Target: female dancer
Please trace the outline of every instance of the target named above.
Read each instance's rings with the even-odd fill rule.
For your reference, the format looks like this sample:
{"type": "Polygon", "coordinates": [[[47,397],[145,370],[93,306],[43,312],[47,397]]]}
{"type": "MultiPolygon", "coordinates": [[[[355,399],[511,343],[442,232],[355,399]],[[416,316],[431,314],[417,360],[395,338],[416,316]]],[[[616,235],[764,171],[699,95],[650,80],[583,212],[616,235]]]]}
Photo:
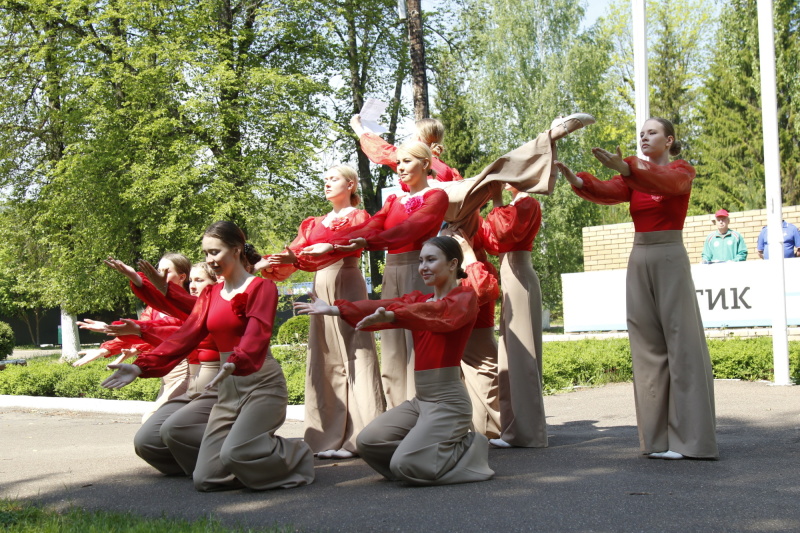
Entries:
{"type": "MultiPolygon", "coordinates": [[[[427,146],[419,142],[403,144],[397,151],[397,170],[400,181],[408,186],[409,192],[390,196],[384,205],[371,219],[354,228],[341,231],[327,243],[314,245],[307,249],[305,253],[351,252],[365,247],[369,250],[388,250],[383,280],[382,297],[393,298],[424,288],[424,283],[418,271],[419,253],[423,243],[439,231],[448,202],[445,192],[428,187],[427,177],[436,175],[431,169],[432,154],[427,146]]],[[[414,396],[413,368],[414,354],[411,333],[400,329],[392,329],[381,333],[381,374],[388,407],[393,407],[414,396]]]]}
{"type": "MultiPolygon", "coordinates": [[[[350,458],[356,453],[355,439],[359,432],[385,409],[375,343],[372,333],[357,331],[338,317],[315,315],[311,317],[306,370],[304,440],[320,458],[350,458]]],[[[268,266],[261,272],[264,277],[278,281],[285,279],[295,270],[315,271],[313,294],[327,301],[339,299],[356,300],[367,299],[366,283],[358,267],[359,251],[343,253],[335,252],[319,256],[303,255],[302,250],[310,245],[329,242],[342,231],[359,225],[370,217],[366,211],[355,209],[359,203],[357,174],[350,166],[340,165],[328,170],[324,177],[326,199],[332,203],[332,211],[324,216],[307,218],[301,225],[297,236],[284,253],[268,256],[255,267],[268,266]]]]}
{"type": "Polygon", "coordinates": [[[461,380],[460,359],[477,314],[477,297],[474,288],[461,285],[458,279],[467,277],[461,267],[462,255],[458,241],[449,237],[435,237],[425,242],[419,255],[419,271],[426,284],[434,289],[434,293],[425,295],[418,291],[397,298],[374,301],[368,300],[353,302],[338,299],[333,306],[313,297],[311,303],[296,303],[295,307],[302,313],[339,316],[358,329],[371,330],[394,328],[412,329],[417,349],[415,364],[416,396],[378,417],[361,432],[357,440],[359,454],[375,470],[390,480],[401,480],[418,485],[436,485],[488,480],[495,473],[488,467],[488,442],[484,436],[469,431],[472,409],[469,397],[461,380]]]}
{"type": "Polygon", "coordinates": [[[512,202],[504,207],[501,190],[494,198],[494,207],[481,226],[481,238],[489,253],[500,256],[501,267],[502,311],[498,359],[501,436],[489,442],[498,447],[547,447],[547,437],[542,388],[542,300],[539,280],[531,262],[532,245],[541,225],[541,207],[536,199],[510,185],[505,186],[513,195],[512,202]]]}
{"type": "MultiPolygon", "coordinates": [[[[190,365],[191,380],[186,394],[172,399],[160,407],[138,430],[134,439],[134,447],[137,455],[164,474],[171,475],[191,475],[195,468],[201,442],[212,409],[217,400],[217,390],[205,390],[206,385],[218,374],[220,367],[220,354],[210,336],[203,340],[189,358],[198,362],[190,365]]],[[[156,347],[179,329],[180,325],[163,324],[159,321],[144,322],[124,320],[122,325],[111,325],[106,329],[114,335],[139,335],[156,347]]],[[[151,306],[157,309],[179,315],[180,324],[187,318],[193,303],[187,312],[180,299],[169,306],[163,305],[163,294],[145,278],[141,278],[130,268],[118,261],[117,269],[126,268],[140,280],[139,284],[132,278],[131,284],[136,294],[151,306]]],[[[195,301],[205,287],[216,284],[216,276],[207,263],[196,263],[192,268],[190,276],[190,296],[195,301]]],[[[178,364],[177,358],[169,364],[178,364]]],[[[143,270],[147,271],[146,265],[142,262],[143,270]]],[[[158,284],[166,278],[157,279],[158,284]]]]}
{"type": "MultiPolygon", "coordinates": [[[[164,403],[185,394],[192,378],[191,364],[197,362],[194,356],[180,362],[161,378],[161,386],[156,400],[152,405],[150,410],[143,415],[142,422],[146,422],[164,403]]],[[[80,366],[100,357],[110,357],[117,354],[123,354],[111,364],[118,364],[127,359],[145,352],[153,348],[152,344],[131,335],[119,337],[103,343],[98,350],[87,350],[86,355],[74,363],[73,366],[80,366]]],[[[158,269],[169,283],[182,287],[185,295],[189,289],[189,282],[191,263],[184,255],[176,253],[165,253],[158,262],[158,269]]],[[[157,321],[161,325],[167,324],[180,325],[181,321],[175,319],[173,315],[151,305],[146,301],[147,305],[140,318],[140,322],[157,321]]],[[[130,267],[110,256],[103,263],[128,277],[132,285],[142,283],[138,274],[130,267]]],[[[109,325],[102,322],[87,319],[77,324],[83,329],[110,334],[109,325]]]]}
{"type": "Polygon", "coordinates": [[[587,200],[606,205],[629,202],[636,233],[627,271],[626,291],[627,321],[632,354],[637,418],[641,451],[653,458],[675,459],[690,458],[718,458],[715,430],[715,411],[712,369],[687,254],[682,242],[682,232],[695,172],[694,168],[681,159],[670,162],[670,155],[677,156],[680,152],[673,125],[663,118],[651,118],[645,122],[640,133],[641,151],[650,161],[633,156],[623,159],[618,147],[616,155],[596,147],[591,152],[605,166],[620,173],[609,181],[600,181],[588,173],[575,174],[563,163],[556,164],[578,195],[587,200]]]}
{"type": "MultiPolygon", "coordinates": [[[[429,147],[432,153],[431,168],[436,172],[435,179],[443,182],[456,181],[463,179],[459,172],[445,164],[440,158],[444,148],[442,144],[444,136],[444,125],[437,119],[426,118],[415,122],[415,133],[412,140],[421,142],[429,147]]],[[[360,115],[354,115],[351,119],[350,124],[355,133],[359,136],[361,149],[364,153],[373,163],[387,166],[396,172],[397,164],[397,159],[396,155],[397,147],[388,143],[382,138],[362,125],[360,115]]],[[[407,185],[401,181],[401,188],[408,193],[407,185]]]]}
{"type": "Polygon", "coordinates": [[[261,258],[245,240],[243,232],[232,222],[216,222],[207,228],[203,237],[203,248],[207,261],[218,276],[222,275],[225,281],[202,292],[191,314],[179,331],[151,352],[137,359],[133,365],[117,365],[118,371],[102,383],[108,388],[121,388],[137,377],[157,376],[171,360],[182,357],[196,346],[210,333],[220,351],[222,365],[219,373],[206,387],[210,389],[219,386],[219,400],[212,410],[202,442],[193,476],[194,487],[201,492],[246,487],[257,490],[294,487],[310,483],[314,480],[313,454],[306,444],[298,440],[287,440],[273,435],[285,419],[288,393],[280,365],[269,354],[269,345],[277,303],[277,290],[273,282],[249,274],[243,263],[256,264],[261,258]]]}

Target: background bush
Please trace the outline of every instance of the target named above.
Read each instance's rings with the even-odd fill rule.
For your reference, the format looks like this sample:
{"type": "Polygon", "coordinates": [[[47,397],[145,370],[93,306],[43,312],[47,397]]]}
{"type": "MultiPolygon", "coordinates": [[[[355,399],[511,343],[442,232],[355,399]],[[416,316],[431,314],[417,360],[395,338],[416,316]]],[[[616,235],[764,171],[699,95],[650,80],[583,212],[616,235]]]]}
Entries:
{"type": "Polygon", "coordinates": [[[307,315],[298,315],[290,318],[281,325],[274,340],[274,344],[278,344],[282,345],[289,344],[304,344],[308,341],[309,333],[310,317],[307,315]]]}
{"type": "Polygon", "coordinates": [[[0,321],[0,361],[5,360],[10,355],[11,355],[15,346],[15,336],[13,330],[10,325],[4,322],[0,321]]]}
{"type": "MultiPolygon", "coordinates": [[[[67,363],[59,363],[58,356],[31,358],[26,366],[10,366],[0,373],[0,394],[65,397],[82,397],[153,401],[160,387],[159,379],[138,379],[128,386],[118,390],[103,389],[99,384],[112,373],[105,367],[109,360],[97,361],[76,369],[67,363]]],[[[609,383],[630,381],[632,377],[630,347],[627,339],[589,340],[546,342],[543,347],[543,378],[545,394],[551,394],[578,386],[591,386],[609,383]]],[[[708,341],[715,377],[721,379],[774,380],[771,336],[751,339],[734,338],[708,341]]],[[[307,345],[272,346],[272,354],[282,367],[287,381],[289,404],[304,404],[307,345]]],[[[800,383],[800,341],[789,342],[790,355],[790,377],[796,383],[800,383]]]]}

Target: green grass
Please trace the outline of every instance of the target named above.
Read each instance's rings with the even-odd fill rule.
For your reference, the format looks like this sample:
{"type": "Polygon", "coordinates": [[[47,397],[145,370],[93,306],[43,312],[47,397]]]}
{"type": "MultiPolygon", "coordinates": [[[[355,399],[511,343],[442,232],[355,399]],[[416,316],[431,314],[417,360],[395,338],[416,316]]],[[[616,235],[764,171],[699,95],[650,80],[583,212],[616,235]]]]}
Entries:
{"type": "Polygon", "coordinates": [[[146,518],[127,513],[119,513],[103,511],[89,511],[73,508],[63,512],[51,511],[34,506],[0,499],[0,530],[4,533],[170,533],[253,533],[257,532],[276,533],[286,533],[297,530],[291,527],[281,526],[261,527],[257,529],[225,526],[216,520],[208,518],[192,521],[163,518],[146,518]]]}

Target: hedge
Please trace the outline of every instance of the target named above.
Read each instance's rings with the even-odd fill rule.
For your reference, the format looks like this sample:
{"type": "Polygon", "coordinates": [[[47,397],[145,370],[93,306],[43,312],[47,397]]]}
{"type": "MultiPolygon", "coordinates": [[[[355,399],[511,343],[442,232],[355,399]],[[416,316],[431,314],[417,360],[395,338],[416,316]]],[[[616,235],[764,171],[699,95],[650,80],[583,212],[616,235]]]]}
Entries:
{"type": "Polygon", "coordinates": [[[14,332],[11,326],[5,322],[0,322],[0,361],[5,360],[13,351],[16,343],[14,332]]]}
{"type": "MultiPolygon", "coordinates": [[[[97,361],[77,369],[66,363],[59,363],[54,356],[31,359],[28,366],[10,366],[0,373],[0,394],[70,397],[86,397],[139,400],[153,400],[159,388],[159,379],[137,379],[130,385],[118,390],[103,389],[99,383],[112,373],[105,369],[106,361],[97,361]]],[[[544,343],[543,378],[545,393],[551,394],[578,386],[600,385],[613,382],[623,382],[632,380],[630,348],[628,339],[561,341],[544,343]]],[[[752,380],[773,380],[772,340],[769,336],[749,339],[708,340],[715,378],[752,380]]],[[[272,354],[282,367],[286,378],[290,404],[302,404],[304,400],[306,345],[272,346],[272,354]]],[[[796,383],[800,383],[800,342],[789,342],[790,355],[790,377],[796,383]]]]}
{"type": "Polygon", "coordinates": [[[309,336],[310,318],[308,315],[298,315],[290,318],[281,325],[273,342],[278,345],[303,344],[307,342],[309,336]]]}

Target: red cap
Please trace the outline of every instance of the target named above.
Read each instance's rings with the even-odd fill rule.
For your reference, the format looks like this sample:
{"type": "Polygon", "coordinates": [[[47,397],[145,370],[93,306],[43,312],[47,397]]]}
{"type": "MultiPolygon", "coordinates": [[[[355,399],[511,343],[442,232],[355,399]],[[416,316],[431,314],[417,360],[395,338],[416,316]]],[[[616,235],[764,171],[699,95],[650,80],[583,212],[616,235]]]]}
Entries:
{"type": "Polygon", "coordinates": [[[722,217],[728,217],[729,215],[728,211],[724,209],[719,209],[715,214],[715,218],[722,217]]]}

